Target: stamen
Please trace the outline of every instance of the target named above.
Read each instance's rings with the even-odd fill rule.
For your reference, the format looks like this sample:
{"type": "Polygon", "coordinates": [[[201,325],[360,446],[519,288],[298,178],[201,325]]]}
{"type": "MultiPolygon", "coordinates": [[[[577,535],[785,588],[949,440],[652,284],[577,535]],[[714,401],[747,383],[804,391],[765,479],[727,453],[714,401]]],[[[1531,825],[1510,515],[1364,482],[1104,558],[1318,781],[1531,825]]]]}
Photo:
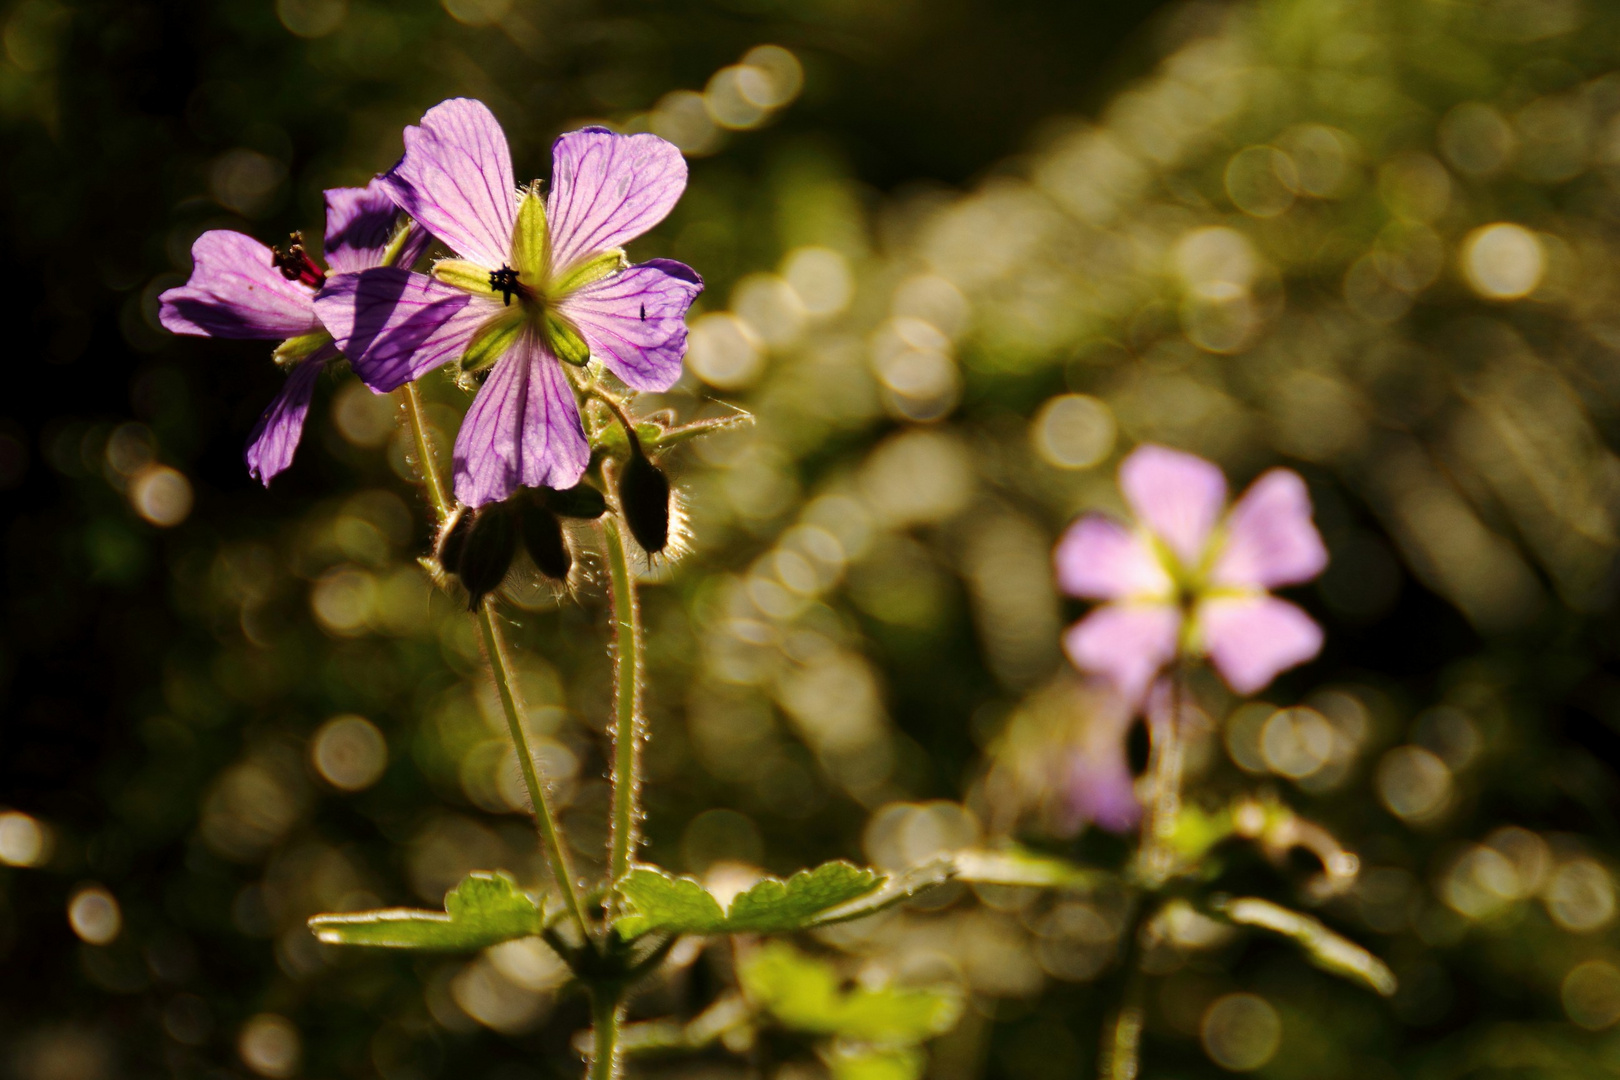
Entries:
{"type": "Polygon", "coordinates": [[[504,306],[509,306],[513,296],[526,297],[528,290],[520,283],[518,272],[507,265],[490,273],[490,290],[500,292],[503,296],[504,306]]]}
{"type": "Polygon", "coordinates": [[[278,246],[273,249],[272,265],[289,281],[298,281],[311,287],[318,287],[324,282],[325,272],[315,264],[305,249],[301,232],[295,230],[290,236],[290,242],[285,250],[278,246]]]}

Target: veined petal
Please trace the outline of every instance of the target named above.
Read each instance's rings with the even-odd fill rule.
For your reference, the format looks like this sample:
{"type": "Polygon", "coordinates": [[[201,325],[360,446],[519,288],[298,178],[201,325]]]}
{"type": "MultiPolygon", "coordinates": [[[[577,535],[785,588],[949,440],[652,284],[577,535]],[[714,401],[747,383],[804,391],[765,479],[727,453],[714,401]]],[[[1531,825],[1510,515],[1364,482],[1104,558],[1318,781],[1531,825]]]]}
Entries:
{"type": "Polygon", "coordinates": [[[566,489],[576,485],[591,457],[573,392],[559,361],[544,350],[536,333],[526,332],[506,356],[498,361],[463,420],[453,451],[455,496],[463,503],[475,507],[506,498],[520,486],[566,489]]]}
{"type": "Polygon", "coordinates": [[[1207,543],[1225,503],[1227,491],[1224,475],[1216,465],[1196,456],[1149,443],[1133,451],[1120,466],[1119,481],[1124,497],[1137,517],[1169,548],[1189,571],[1198,569],[1207,543]]]}
{"type": "Polygon", "coordinates": [[[1138,533],[1103,515],[1088,514],[1071,524],[1053,552],[1058,584],[1067,594],[1088,599],[1112,600],[1133,597],[1171,598],[1174,590],[1173,581],[1149,543],[1138,533]]]}
{"type": "Polygon", "coordinates": [[[551,230],[553,272],[560,273],[582,258],[625,245],[662,221],[682,195],[687,179],[687,164],[676,146],[652,134],[620,135],[596,126],[562,135],[553,145],[553,172],[546,210],[551,230]]]}
{"type": "Polygon", "coordinates": [[[1305,612],[1293,604],[1262,593],[1248,595],[1217,597],[1201,601],[1195,613],[1197,636],[1201,648],[1231,688],[1243,695],[1258,693],[1281,672],[1316,657],[1323,643],[1323,631],[1305,612]]]}
{"type": "Polygon", "coordinates": [[[558,302],[558,308],[576,324],[595,355],[626,385],[638,391],[661,391],[669,389],[679,378],[687,340],[686,312],[703,287],[702,278],[680,262],[660,259],[636,266],[587,285],[558,302]]]}
{"type": "Polygon", "coordinates": [[[245,453],[245,460],[251,475],[267,487],[273,478],[290,466],[299,443],[317,380],[329,361],[337,357],[336,349],[328,348],[295,365],[290,372],[281,390],[264,411],[249,438],[245,453]]]}
{"type": "Polygon", "coordinates": [[[1246,588],[1269,588],[1306,582],[1321,573],[1329,560],[1325,546],[1312,521],[1309,495],[1303,479],[1292,470],[1272,469],[1256,480],[1238,501],[1227,518],[1225,542],[1213,566],[1209,580],[1216,586],[1246,588]]]}
{"type": "Polygon", "coordinates": [[[1175,656],[1181,622],[1181,613],[1172,604],[1120,602],[1101,605],[1067,631],[1063,643],[1068,656],[1081,670],[1106,679],[1131,708],[1140,703],[1154,675],[1175,656]]]}
{"type": "Polygon", "coordinates": [[[381,180],[399,206],[460,255],[495,269],[507,263],[518,201],[507,139],[492,112],[480,101],[458,97],[438,104],[424,115],[420,126],[407,127],[404,133],[405,155],[381,180]]]}
{"type": "Polygon", "coordinates": [[[330,188],[324,192],[326,208],[325,260],[331,271],[351,273],[387,264],[385,256],[402,222],[407,231],[391,264],[408,268],[417,260],[431,238],[424,228],[405,217],[380,178],[374,178],[365,188],[330,188]]]}
{"type": "Polygon", "coordinates": [[[376,392],[388,392],[434,368],[458,359],[480,326],[501,310],[498,303],[485,301],[424,275],[396,267],[378,267],[357,273],[330,275],[316,300],[316,312],[363,381],[376,392]]]}
{"type": "Polygon", "coordinates": [[[201,235],[192,246],[194,267],[187,284],[165,291],[160,297],[160,321],[170,332],[227,338],[275,340],[301,336],[319,328],[311,304],[314,292],[305,285],[286,279],[273,265],[274,254],[269,247],[244,234],[228,230],[212,230],[201,235]]]}

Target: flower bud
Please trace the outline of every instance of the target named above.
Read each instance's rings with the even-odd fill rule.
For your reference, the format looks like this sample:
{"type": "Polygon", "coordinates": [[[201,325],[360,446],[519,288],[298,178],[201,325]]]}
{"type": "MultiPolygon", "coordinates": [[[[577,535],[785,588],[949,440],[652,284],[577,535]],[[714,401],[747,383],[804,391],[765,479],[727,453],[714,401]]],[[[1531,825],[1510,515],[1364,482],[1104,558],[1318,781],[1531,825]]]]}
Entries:
{"type": "Polygon", "coordinates": [[[476,610],[484,596],[498,587],[505,576],[516,553],[517,530],[513,515],[507,507],[498,504],[485,507],[478,511],[464,542],[457,572],[469,595],[469,610],[476,610]]]}
{"type": "Polygon", "coordinates": [[[523,542],[535,565],[546,577],[561,581],[566,580],[572,567],[572,557],[558,517],[551,509],[534,499],[524,499],[520,505],[519,514],[523,542]]]}
{"type": "Polygon", "coordinates": [[[548,488],[538,489],[546,507],[558,516],[582,519],[597,519],[606,511],[605,497],[600,490],[587,484],[581,483],[574,487],[560,490],[548,488]]]}
{"type": "Polygon", "coordinates": [[[442,529],[437,540],[435,556],[441,567],[448,573],[459,575],[459,567],[467,536],[475,516],[473,511],[461,507],[448,526],[442,529]]]}
{"type": "Polygon", "coordinates": [[[622,513],[633,537],[648,554],[658,554],[668,543],[670,511],[670,489],[666,475],[636,448],[630,456],[618,478],[618,497],[622,513]]]}

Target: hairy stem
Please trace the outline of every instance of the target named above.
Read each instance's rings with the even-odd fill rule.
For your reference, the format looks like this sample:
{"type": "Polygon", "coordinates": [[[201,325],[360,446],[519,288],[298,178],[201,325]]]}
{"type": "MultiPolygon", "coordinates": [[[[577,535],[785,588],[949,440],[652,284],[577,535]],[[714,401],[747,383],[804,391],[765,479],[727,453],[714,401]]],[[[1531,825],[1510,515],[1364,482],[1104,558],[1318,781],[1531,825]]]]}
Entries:
{"type": "MultiPolygon", "coordinates": [[[[499,696],[534,811],[542,847],[565,902],[569,916],[583,939],[589,936],[565,840],[550,807],[543,784],[536,771],[533,756],[521,722],[522,712],[503,640],[494,617],[494,597],[485,597],[477,611],[486,659],[499,696]]],[[[436,515],[436,525],[441,529],[454,510],[437,465],[417,386],[413,381],[403,388],[407,420],[412,432],[420,474],[436,515]]]]}
{"type": "Polygon", "coordinates": [[[637,597],[618,520],[610,515],[604,519],[604,532],[613,597],[615,645],[614,761],[613,774],[613,824],[610,844],[609,881],[616,882],[627,875],[635,847],[638,823],[641,663],[641,635],[637,597]]]}
{"type": "Polygon", "coordinates": [[[1121,975],[1120,1004],[1110,1023],[1103,1031],[1098,1073],[1101,1080],[1134,1080],[1140,1074],[1140,1043],[1144,1020],[1145,975],[1142,969],[1143,935],[1147,924],[1146,899],[1139,895],[1132,898],[1120,959],[1121,975]]]}
{"type": "Polygon", "coordinates": [[[1180,735],[1183,690],[1181,669],[1177,667],[1170,672],[1167,716],[1159,723],[1150,723],[1151,745],[1149,766],[1151,786],[1143,821],[1141,840],[1143,873],[1148,882],[1156,886],[1168,879],[1174,868],[1174,854],[1171,844],[1179,816],[1183,762],[1183,745],[1180,735]]]}
{"type": "Polygon", "coordinates": [[[588,939],[588,930],[565,840],[550,807],[545,788],[535,768],[533,756],[521,721],[522,712],[504,643],[495,620],[493,596],[486,596],[478,608],[477,615],[489,664],[517,754],[523,778],[532,803],[542,846],[565,902],[569,916],[582,936],[588,939]]]}
{"type": "Polygon", "coordinates": [[[619,993],[613,988],[599,985],[590,990],[593,1024],[593,1049],[587,1080],[613,1080],[620,1075],[619,1060],[619,1031],[623,1011],[619,993]]]}

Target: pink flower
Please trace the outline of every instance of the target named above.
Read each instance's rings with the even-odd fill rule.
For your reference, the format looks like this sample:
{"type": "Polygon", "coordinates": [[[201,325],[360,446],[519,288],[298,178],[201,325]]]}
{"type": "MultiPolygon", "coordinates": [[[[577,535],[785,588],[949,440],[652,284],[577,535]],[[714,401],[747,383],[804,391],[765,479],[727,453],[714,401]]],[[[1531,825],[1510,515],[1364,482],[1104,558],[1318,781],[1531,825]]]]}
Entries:
{"type": "Polygon", "coordinates": [[[1100,514],[1088,514],[1071,525],[1054,552],[1058,584],[1071,595],[1103,602],[1065,634],[1064,647],[1077,668],[1108,680],[1128,702],[1140,703],[1157,673],[1179,656],[1205,656],[1236,693],[1258,693],[1284,670],[1314,658],[1322,646],[1322,629],[1297,606],[1271,596],[1267,590],[1314,579],[1327,564],[1327,551],[1311,520],[1310,500],[1302,478],[1290,470],[1274,469],[1258,478],[1223,518],[1228,488],[1219,467],[1194,455],[1146,444],[1128,456],[1119,469],[1119,486],[1137,521],[1133,528],[1100,514]]]}

